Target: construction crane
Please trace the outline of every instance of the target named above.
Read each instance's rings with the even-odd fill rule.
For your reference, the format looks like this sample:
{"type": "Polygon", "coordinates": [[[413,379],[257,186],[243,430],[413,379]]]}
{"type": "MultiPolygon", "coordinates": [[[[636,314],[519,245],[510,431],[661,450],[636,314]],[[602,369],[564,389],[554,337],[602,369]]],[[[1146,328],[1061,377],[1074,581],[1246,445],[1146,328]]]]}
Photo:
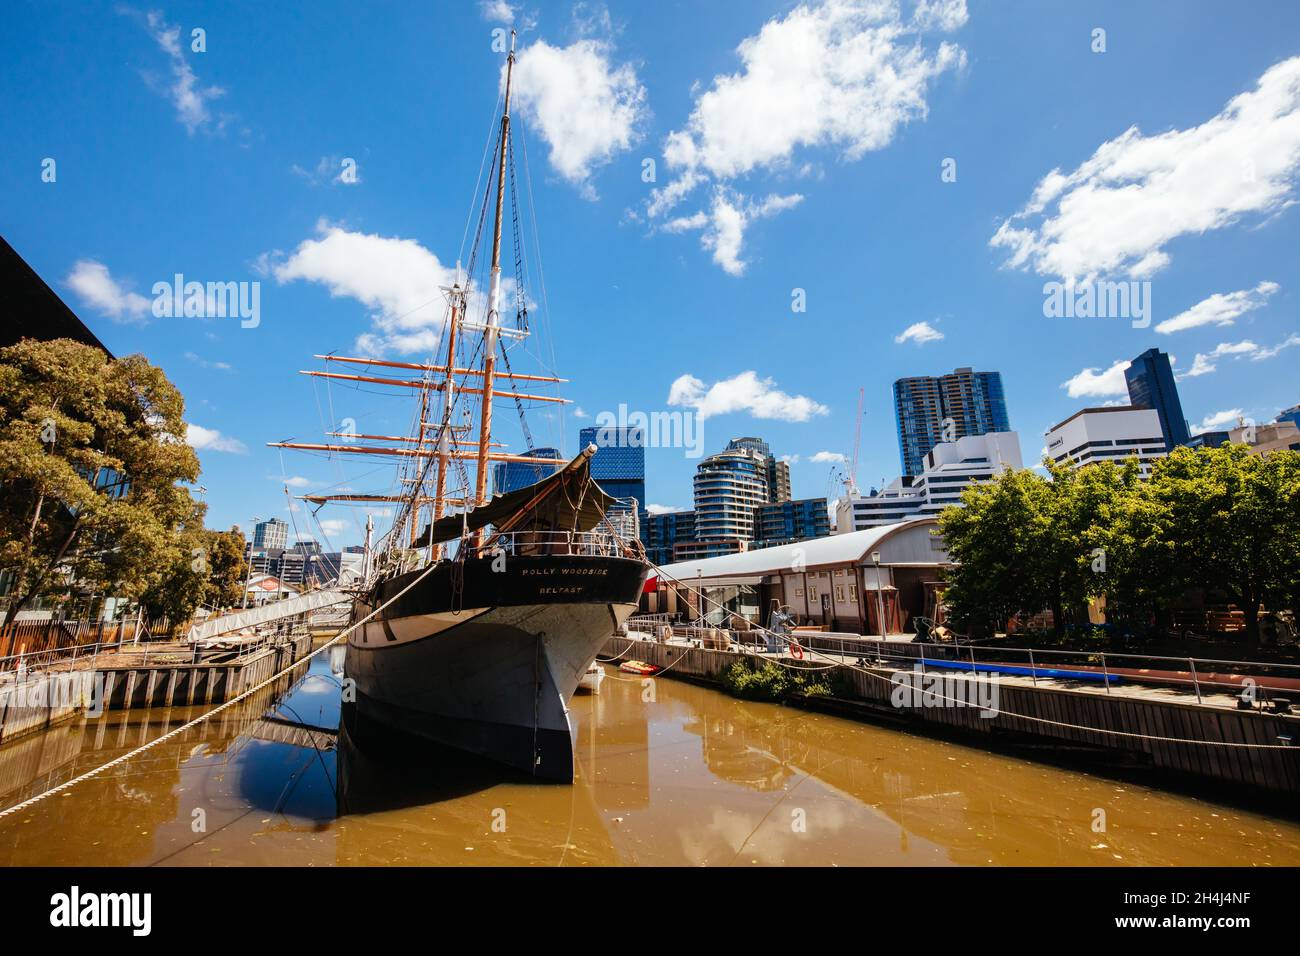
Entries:
{"type": "Polygon", "coordinates": [[[851,497],[858,494],[858,487],[856,481],[858,469],[860,450],[861,430],[863,411],[864,388],[860,388],[857,409],[855,429],[855,440],[851,468],[845,479],[846,494],[851,497]]]}

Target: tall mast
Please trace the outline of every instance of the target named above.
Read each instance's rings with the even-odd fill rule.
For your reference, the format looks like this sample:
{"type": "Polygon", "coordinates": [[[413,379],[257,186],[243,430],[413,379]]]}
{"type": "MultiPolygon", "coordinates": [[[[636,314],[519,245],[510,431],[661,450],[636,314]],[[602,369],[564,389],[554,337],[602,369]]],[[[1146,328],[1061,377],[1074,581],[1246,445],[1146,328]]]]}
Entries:
{"type": "Polygon", "coordinates": [[[511,45],[507,61],[507,76],[497,162],[497,185],[487,321],[484,333],[484,371],[475,495],[476,502],[481,505],[487,502],[487,466],[492,414],[492,393],[494,381],[498,335],[501,274],[500,262],[505,181],[507,170],[507,147],[509,134],[512,69],[515,58],[515,31],[511,31],[511,45]]]}
{"type": "MultiPolygon", "coordinates": [[[[446,370],[443,414],[437,437],[438,463],[434,500],[434,522],[443,517],[449,464],[451,460],[451,422],[455,400],[453,375],[455,364],[460,311],[464,297],[460,284],[460,263],[458,262],[455,282],[451,291],[446,370]]],[[[431,545],[430,558],[436,560],[442,557],[442,544],[431,545]]],[[[485,400],[490,402],[490,396],[485,396],[485,400]]]]}

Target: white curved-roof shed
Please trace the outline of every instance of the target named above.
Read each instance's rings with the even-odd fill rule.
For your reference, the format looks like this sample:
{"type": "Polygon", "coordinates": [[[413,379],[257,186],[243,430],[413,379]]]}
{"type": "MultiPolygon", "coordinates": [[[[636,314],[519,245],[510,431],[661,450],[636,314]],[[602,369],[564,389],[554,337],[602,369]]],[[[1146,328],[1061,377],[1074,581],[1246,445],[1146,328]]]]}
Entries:
{"type": "Polygon", "coordinates": [[[726,584],[758,583],[760,579],[770,575],[852,565],[871,564],[871,553],[879,550],[881,566],[936,566],[950,563],[940,539],[930,533],[939,527],[936,519],[927,517],[863,530],[802,541],[797,543],[704,559],[674,563],[663,567],[663,576],[687,583],[703,580],[726,584]]]}

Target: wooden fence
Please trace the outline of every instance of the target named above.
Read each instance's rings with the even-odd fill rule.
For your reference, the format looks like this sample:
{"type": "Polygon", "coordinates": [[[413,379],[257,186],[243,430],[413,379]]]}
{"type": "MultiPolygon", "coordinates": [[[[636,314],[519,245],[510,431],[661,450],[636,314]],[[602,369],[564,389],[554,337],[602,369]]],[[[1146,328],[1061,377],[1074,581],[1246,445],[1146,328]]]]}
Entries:
{"type": "Polygon", "coordinates": [[[0,626],[0,661],[20,654],[53,651],[96,643],[111,646],[135,642],[137,638],[147,640],[154,634],[165,634],[168,630],[168,620],[164,617],[152,621],[129,619],[110,622],[96,621],[58,620],[17,621],[7,626],[0,626]]]}

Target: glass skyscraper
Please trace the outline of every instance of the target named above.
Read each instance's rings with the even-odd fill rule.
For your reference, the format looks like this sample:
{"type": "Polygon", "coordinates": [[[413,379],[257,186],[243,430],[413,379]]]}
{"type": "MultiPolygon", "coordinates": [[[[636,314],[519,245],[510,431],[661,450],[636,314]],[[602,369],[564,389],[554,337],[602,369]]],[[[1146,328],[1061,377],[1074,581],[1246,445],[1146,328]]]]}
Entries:
{"type": "Polygon", "coordinates": [[[274,518],[255,524],[251,544],[252,548],[263,549],[283,549],[287,547],[288,541],[288,523],[278,518],[274,518]]]}
{"type": "Polygon", "coordinates": [[[936,444],[969,436],[1011,431],[1000,372],[976,372],[969,368],[958,368],[951,373],[936,377],[922,376],[899,379],[894,384],[898,436],[903,473],[909,476],[919,475],[924,469],[924,457],[936,444]]]}
{"type": "Polygon", "coordinates": [[[636,498],[638,512],[644,525],[645,510],[645,433],[637,427],[584,427],[580,432],[580,444],[583,449],[593,443],[599,448],[591,460],[591,476],[606,494],[619,499],[636,498]]]}
{"type": "MultiPolygon", "coordinates": [[[[534,464],[523,462],[498,462],[493,465],[492,471],[494,494],[503,494],[526,487],[556,472],[559,466],[547,463],[534,464]]],[[[562,457],[556,448],[535,448],[521,454],[531,457],[554,459],[562,457]]]]}
{"type": "Polygon", "coordinates": [[[1189,431],[1182,409],[1168,355],[1155,348],[1150,348],[1133,360],[1125,372],[1130,401],[1133,406],[1153,409],[1157,412],[1166,446],[1166,450],[1171,451],[1177,446],[1187,444],[1190,438],[1189,431]]]}

